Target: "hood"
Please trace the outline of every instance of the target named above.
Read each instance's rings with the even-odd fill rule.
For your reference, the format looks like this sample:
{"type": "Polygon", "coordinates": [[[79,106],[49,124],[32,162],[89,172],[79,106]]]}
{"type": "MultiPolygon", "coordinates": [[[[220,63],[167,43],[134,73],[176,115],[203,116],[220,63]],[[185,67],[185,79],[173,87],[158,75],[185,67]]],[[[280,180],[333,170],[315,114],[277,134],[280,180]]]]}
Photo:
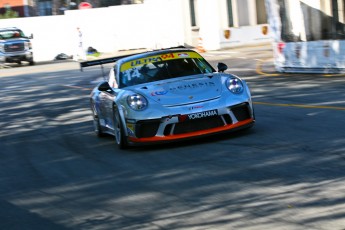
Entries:
{"type": "Polygon", "coordinates": [[[135,91],[141,94],[150,99],[151,99],[164,106],[174,106],[194,103],[211,100],[219,97],[221,93],[222,87],[221,78],[214,73],[214,77],[210,77],[203,75],[198,75],[191,77],[170,79],[166,81],[158,83],[156,82],[135,88],[135,91]]]}

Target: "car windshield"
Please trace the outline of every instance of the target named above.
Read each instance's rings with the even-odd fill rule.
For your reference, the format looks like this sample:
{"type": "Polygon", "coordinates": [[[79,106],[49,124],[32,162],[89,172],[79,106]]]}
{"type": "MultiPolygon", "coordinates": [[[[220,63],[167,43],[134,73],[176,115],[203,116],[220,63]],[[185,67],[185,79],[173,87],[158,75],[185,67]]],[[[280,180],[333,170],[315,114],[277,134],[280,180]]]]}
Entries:
{"type": "Polygon", "coordinates": [[[21,30],[14,29],[10,29],[8,30],[0,30],[0,39],[5,40],[17,38],[26,38],[24,34],[21,30]]]}
{"type": "Polygon", "coordinates": [[[215,70],[207,63],[205,59],[201,57],[198,53],[189,51],[187,52],[176,52],[153,56],[149,56],[144,58],[133,60],[122,64],[121,68],[120,79],[120,83],[121,87],[130,86],[150,82],[186,76],[205,73],[211,73],[215,70]]]}

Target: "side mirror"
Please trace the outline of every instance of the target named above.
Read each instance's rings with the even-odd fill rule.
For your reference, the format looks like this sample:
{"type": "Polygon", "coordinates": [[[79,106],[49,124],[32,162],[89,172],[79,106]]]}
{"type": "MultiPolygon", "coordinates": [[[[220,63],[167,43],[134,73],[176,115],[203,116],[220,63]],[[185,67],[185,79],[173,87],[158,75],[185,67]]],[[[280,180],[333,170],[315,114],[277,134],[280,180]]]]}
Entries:
{"type": "Polygon", "coordinates": [[[225,72],[223,71],[227,70],[228,66],[225,64],[220,62],[220,63],[217,64],[218,72],[225,72]]]}
{"type": "Polygon", "coordinates": [[[101,91],[106,91],[111,90],[112,92],[112,89],[109,84],[108,82],[104,82],[102,83],[98,86],[98,90],[101,91]]]}

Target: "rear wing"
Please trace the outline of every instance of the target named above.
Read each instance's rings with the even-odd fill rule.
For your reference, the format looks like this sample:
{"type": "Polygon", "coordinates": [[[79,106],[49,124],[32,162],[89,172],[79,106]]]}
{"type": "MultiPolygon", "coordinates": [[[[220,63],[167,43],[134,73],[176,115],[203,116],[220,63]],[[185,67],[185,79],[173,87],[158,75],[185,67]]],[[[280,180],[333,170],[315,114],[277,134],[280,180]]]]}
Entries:
{"type": "Polygon", "coordinates": [[[120,59],[126,57],[133,55],[134,54],[128,54],[130,55],[125,55],[113,57],[108,58],[100,59],[89,61],[80,62],[80,71],[83,72],[83,68],[97,65],[101,65],[101,70],[103,78],[105,79],[105,74],[103,64],[106,64],[115,62],[120,59]]]}
{"type": "Polygon", "coordinates": [[[132,54],[127,54],[129,55],[125,55],[113,57],[108,58],[100,59],[89,61],[80,62],[80,69],[82,72],[84,67],[88,67],[97,65],[101,65],[115,62],[120,59],[126,57],[134,55],[132,54]]]}
{"type": "MultiPolygon", "coordinates": [[[[84,67],[88,67],[97,65],[101,65],[115,62],[120,59],[134,55],[139,54],[145,53],[151,51],[146,51],[144,52],[134,53],[120,56],[112,57],[108,58],[100,59],[89,61],[80,62],[80,71],[84,71],[83,70],[84,67]]],[[[184,46],[176,46],[178,47],[173,47],[161,49],[158,50],[161,50],[171,49],[178,48],[187,48],[184,46]]],[[[103,70],[103,65],[102,68],[103,70]]]]}

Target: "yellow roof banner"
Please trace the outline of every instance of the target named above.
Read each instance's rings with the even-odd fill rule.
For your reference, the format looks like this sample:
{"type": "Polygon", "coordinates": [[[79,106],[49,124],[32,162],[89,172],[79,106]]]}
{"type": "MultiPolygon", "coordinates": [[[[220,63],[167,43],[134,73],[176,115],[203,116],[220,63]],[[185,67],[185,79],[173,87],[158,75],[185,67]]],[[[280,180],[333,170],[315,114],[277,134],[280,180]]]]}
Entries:
{"type": "Polygon", "coordinates": [[[143,58],[130,61],[122,64],[121,69],[121,71],[125,71],[129,69],[151,63],[159,62],[167,60],[170,60],[184,58],[202,58],[198,53],[194,52],[171,52],[173,53],[159,54],[161,55],[150,56],[143,58]]]}

